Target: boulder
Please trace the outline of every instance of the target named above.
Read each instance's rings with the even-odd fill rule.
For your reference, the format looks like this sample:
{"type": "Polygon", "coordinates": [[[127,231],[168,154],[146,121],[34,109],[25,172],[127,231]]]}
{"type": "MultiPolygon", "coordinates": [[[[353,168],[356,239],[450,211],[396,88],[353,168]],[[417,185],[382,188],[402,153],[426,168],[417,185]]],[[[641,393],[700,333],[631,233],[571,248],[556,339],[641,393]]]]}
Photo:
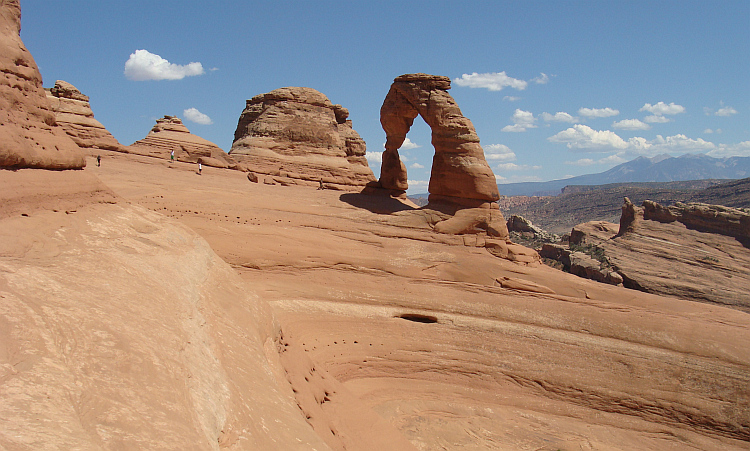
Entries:
{"type": "Polygon", "coordinates": [[[58,79],[53,88],[45,89],[46,93],[57,122],[79,147],[86,149],[103,149],[123,152],[127,151],[101,123],[95,119],[89,103],[89,97],[83,94],[74,85],[58,79]]]}
{"type": "Polygon", "coordinates": [[[157,119],[156,124],[145,138],[132,144],[129,149],[131,153],[167,159],[171,157],[173,150],[175,159],[179,161],[194,163],[200,162],[208,166],[237,169],[237,162],[214,143],[191,133],[178,117],[165,115],[162,119],[157,119]]]}
{"type": "Polygon", "coordinates": [[[0,5],[0,168],[37,168],[61,170],[66,169],[79,169],[85,167],[85,157],[79,147],[68,137],[63,129],[58,126],[43,87],[41,75],[33,58],[20,39],[20,4],[18,0],[5,0],[0,5]]]}
{"type": "Polygon", "coordinates": [[[365,158],[366,144],[352,126],[348,110],[340,105],[333,104],[325,95],[314,89],[302,87],[285,87],[254,97],[246,102],[246,107],[240,115],[230,155],[244,164],[252,172],[285,178],[285,184],[309,184],[317,187],[322,180],[328,186],[360,190],[376,179],[365,158]]]}
{"type": "Polygon", "coordinates": [[[422,74],[404,74],[395,78],[380,110],[381,124],[386,134],[386,143],[382,161],[380,183],[382,188],[395,191],[403,191],[408,188],[406,170],[398,153],[415,118],[420,115],[432,129],[432,142],[435,152],[429,185],[429,202],[449,202],[471,207],[486,206],[497,201],[499,197],[495,176],[487,163],[474,126],[468,118],[464,117],[456,102],[448,92],[451,86],[449,77],[422,74]]]}
{"type": "Polygon", "coordinates": [[[550,242],[559,241],[559,237],[544,230],[536,226],[529,220],[519,215],[513,215],[508,218],[506,225],[509,232],[515,232],[521,234],[527,234],[531,236],[531,238],[545,242],[550,242]]]}

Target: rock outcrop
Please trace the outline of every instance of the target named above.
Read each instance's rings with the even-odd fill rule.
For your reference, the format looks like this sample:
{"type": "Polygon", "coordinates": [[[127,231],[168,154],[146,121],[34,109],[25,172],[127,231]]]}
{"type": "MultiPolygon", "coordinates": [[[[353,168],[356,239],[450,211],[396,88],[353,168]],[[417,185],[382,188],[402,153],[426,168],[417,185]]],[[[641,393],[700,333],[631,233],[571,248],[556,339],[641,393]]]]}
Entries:
{"type": "Polygon", "coordinates": [[[376,180],[365,158],[366,144],[352,127],[348,110],[340,105],[334,104],[323,94],[311,88],[297,87],[285,87],[247,99],[246,107],[240,115],[230,155],[245,164],[249,171],[273,177],[280,183],[318,186],[321,181],[328,187],[342,189],[360,189],[376,180]]]}
{"type": "Polygon", "coordinates": [[[156,124],[145,138],[134,143],[128,148],[131,153],[167,159],[171,159],[171,152],[174,152],[174,158],[179,161],[194,163],[200,162],[208,166],[223,168],[237,168],[237,162],[214,143],[191,133],[178,117],[166,115],[162,119],[157,119],[156,124]]]}
{"type": "Polygon", "coordinates": [[[74,85],[58,79],[53,88],[45,89],[48,100],[55,115],[56,121],[78,146],[84,149],[103,149],[124,152],[125,148],[114,137],[99,121],[95,119],[89,103],[89,97],[83,94],[74,85]]]}
{"type": "Polygon", "coordinates": [[[44,90],[41,75],[33,58],[24,45],[20,37],[20,5],[18,0],[3,0],[0,4],[0,168],[80,169],[85,166],[84,154],[57,124],[44,90]]]}
{"type": "Polygon", "coordinates": [[[447,92],[451,87],[449,77],[421,74],[404,74],[394,80],[381,108],[381,124],[386,134],[385,150],[382,158],[380,186],[385,189],[395,191],[404,191],[408,188],[406,170],[397,152],[417,116],[421,116],[432,130],[432,141],[435,151],[429,184],[430,202],[448,202],[470,207],[497,205],[492,203],[499,199],[496,179],[485,158],[479,138],[471,121],[463,115],[452,96],[447,92]]]}
{"type": "MultiPolygon", "coordinates": [[[[720,304],[750,311],[750,300],[747,295],[750,289],[750,254],[747,249],[750,214],[744,210],[708,204],[677,204],[667,207],[646,199],[640,208],[626,198],[622,208],[623,213],[620,224],[595,221],[576,226],[571,233],[571,247],[587,250],[606,262],[609,269],[616,272],[622,277],[624,286],[642,291],[690,300],[720,304]]],[[[550,257],[544,248],[541,253],[543,257],[550,257]]]]}

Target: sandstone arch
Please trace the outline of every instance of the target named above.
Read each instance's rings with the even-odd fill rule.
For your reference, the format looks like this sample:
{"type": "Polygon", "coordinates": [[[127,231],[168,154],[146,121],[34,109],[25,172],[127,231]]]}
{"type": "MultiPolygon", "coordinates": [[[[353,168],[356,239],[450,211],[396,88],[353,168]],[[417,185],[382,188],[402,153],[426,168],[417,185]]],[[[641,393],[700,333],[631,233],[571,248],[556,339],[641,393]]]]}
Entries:
{"type": "Polygon", "coordinates": [[[451,87],[449,77],[418,73],[402,75],[395,78],[380,110],[381,125],[386,133],[386,144],[382,159],[380,183],[382,188],[395,191],[405,191],[408,187],[406,169],[399,156],[398,149],[403,143],[416,117],[421,116],[432,130],[432,143],[435,149],[428,192],[430,203],[451,203],[469,207],[492,207],[492,203],[499,198],[495,177],[485,159],[479,138],[471,121],[462,114],[456,102],[447,91],[451,87]]]}

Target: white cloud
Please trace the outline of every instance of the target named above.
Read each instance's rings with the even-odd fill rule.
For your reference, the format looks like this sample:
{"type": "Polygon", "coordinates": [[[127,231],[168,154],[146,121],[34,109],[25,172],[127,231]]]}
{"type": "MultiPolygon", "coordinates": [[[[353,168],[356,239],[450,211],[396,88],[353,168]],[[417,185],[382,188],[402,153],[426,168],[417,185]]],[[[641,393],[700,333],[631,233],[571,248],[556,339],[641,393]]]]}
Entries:
{"type": "Polygon", "coordinates": [[[647,103],[638,111],[646,111],[658,116],[679,114],[685,112],[685,108],[682,106],[674,103],[666,104],[661,101],[654,105],[647,103]]]}
{"type": "Polygon", "coordinates": [[[196,109],[197,108],[190,108],[183,111],[184,116],[187,120],[203,125],[209,125],[213,124],[213,123],[210,117],[196,109]]]}
{"type": "Polygon", "coordinates": [[[500,144],[493,144],[484,146],[483,147],[485,155],[485,159],[489,161],[491,160],[504,161],[512,161],[516,159],[516,155],[508,146],[500,144]]]}
{"type": "Polygon", "coordinates": [[[542,166],[518,165],[514,163],[502,163],[495,166],[496,169],[500,171],[519,171],[538,170],[542,168],[542,166]]]}
{"type": "Polygon", "coordinates": [[[718,116],[730,116],[738,113],[737,110],[731,107],[727,106],[728,107],[723,107],[716,111],[715,115],[718,116]]]}
{"type": "Polygon", "coordinates": [[[459,78],[454,78],[454,83],[459,86],[474,88],[485,88],[491,91],[499,91],[506,87],[510,87],[518,90],[522,90],[526,89],[528,82],[510,77],[504,71],[497,73],[484,73],[480,74],[475,72],[471,74],[464,74],[459,78]]]}
{"type": "Polygon", "coordinates": [[[504,96],[502,100],[512,102],[516,101],[521,100],[521,97],[515,96],[504,96]]]}
{"type": "Polygon", "coordinates": [[[369,163],[373,163],[378,165],[382,163],[382,156],[383,152],[381,152],[367,151],[365,155],[365,156],[369,163]]]}
{"type": "Polygon", "coordinates": [[[414,162],[411,166],[410,164],[410,168],[415,169],[423,169],[424,167],[424,166],[416,162],[414,162]]]}
{"type": "Polygon", "coordinates": [[[667,118],[663,116],[655,115],[649,115],[644,118],[644,121],[648,123],[664,123],[671,122],[671,119],[667,118]]]}
{"type": "Polygon", "coordinates": [[[412,142],[407,136],[399,149],[406,150],[413,149],[421,147],[421,146],[417,144],[412,142]]]}
{"type": "Polygon", "coordinates": [[[610,130],[596,131],[585,125],[577,124],[574,126],[546,139],[552,142],[566,143],[569,149],[590,152],[616,152],[619,157],[642,155],[654,155],[662,153],[678,153],[710,151],[717,148],[715,144],[700,138],[693,139],[681,134],[665,137],[658,135],[652,141],[641,137],[633,137],[626,141],[610,130]]]}
{"type": "Polygon", "coordinates": [[[548,138],[549,141],[554,142],[566,143],[569,149],[576,149],[600,151],[623,150],[628,147],[628,143],[613,132],[608,130],[600,131],[595,130],[585,125],[577,124],[572,127],[562,131],[548,138]]]}
{"type": "Polygon", "coordinates": [[[540,116],[544,121],[551,122],[567,122],[572,123],[578,121],[578,118],[573,116],[568,113],[564,112],[558,112],[553,115],[544,111],[540,116]]]}
{"type": "Polygon", "coordinates": [[[514,123],[514,125],[509,125],[500,130],[506,132],[525,132],[529,128],[536,128],[535,121],[536,123],[537,119],[533,117],[533,113],[519,109],[516,109],[511,119],[514,123]]]}
{"type": "Polygon", "coordinates": [[[703,131],[704,134],[714,134],[712,133],[720,134],[724,131],[720,128],[715,130],[708,128],[703,131]]]}
{"type": "Polygon", "coordinates": [[[507,179],[508,178],[495,174],[495,178],[497,183],[506,183],[507,179]]]}
{"type": "Polygon", "coordinates": [[[746,157],[750,156],[750,141],[745,141],[738,144],[730,145],[720,144],[717,148],[710,151],[705,154],[717,158],[721,158],[735,156],[746,157]]]}
{"type": "Polygon", "coordinates": [[[414,188],[423,187],[428,187],[429,185],[429,181],[419,180],[407,180],[408,185],[410,190],[414,188]]]}
{"type": "Polygon", "coordinates": [[[604,118],[619,115],[619,110],[610,108],[581,108],[578,110],[578,114],[589,118],[604,118]]]}
{"type": "Polygon", "coordinates": [[[602,158],[597,161],[598,164],[615,164],[615,165],[623,163],[629,160],[620,155],[622,154],[614,154],[607,157],[602,158]]]}
{"type": "Polygon", "coordinates": [[[533,78],[531,81],[537,84],[547,84],[549,81],[549,77],[548,75],[544,73],[540,73],[540,76],[533,78]]]}
{"type": "Polygon", "coordinates": [[[498,179],[500,184],[516,183],[527,182],[538,182],[543,180],[539,176],[531,175],[516,175],[509,178],[504,178],[498,179]]]}
{"type": "Polygon", "coordinates": [[[124,73],[127,78],[134,81],[157,80],[178,80],[188,76],[194,76],[203,74],[204,70],[201,62],[192,62],[186,65],[172,64],[167,60],[158,55],[150,53],[146,50],[136,50],[125,63],[124,73]]]}
{"type": "Polygon", "coordinates": [[[627,130],[647,130],[651,128],[651,126],[637,119],[627,119],[616,122],[613,122],[613,128],[627,130]]]}

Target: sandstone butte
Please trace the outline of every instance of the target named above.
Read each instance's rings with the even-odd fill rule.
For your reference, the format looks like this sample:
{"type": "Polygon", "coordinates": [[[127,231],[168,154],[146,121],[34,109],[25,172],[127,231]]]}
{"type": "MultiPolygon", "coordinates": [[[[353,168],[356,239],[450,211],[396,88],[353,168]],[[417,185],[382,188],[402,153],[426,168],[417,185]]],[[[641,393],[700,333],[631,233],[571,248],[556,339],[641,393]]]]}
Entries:
{"type": "Polygon", "coordinates": [[[255,96],[246,102],[246,106],[239,118],[230,155],[242,163],[254,174],[259,174],[276,183],[318,186],[322,182],[327,188],[351,191],[359,191],[375,179],[365,157],[366,145],[357,132],[353,129],[348,110],[340,105],[332,103],[325,95],[314,89],[301,87],[286,87],[255,96]]]}
{"type": "Polygon", "coordinates": [[[0,168],[26,168],[71,169],[82,168],[85,164],[84,154],[56,123],[55,118],[43,88],[41,75],[33,58],[24,45],[20,37],[20,5],[18,1],[4,0],[0,12],[0,168]]]}
{"type": "Polygon", "coordinates": [[[128,152],[148,156],[171,160],[171,156],[173,151],[175,160],[184,162],[195,163],[200,162],[205,165],[214,167],[238,169],[237,163],[220,148],[212,142],[191,133],[179,117],[165,115],[164,117],[156,120],[156,124],[144,139],[137,141],[128,147],[128,152]]]}
{"type": "MultiPolygon", "coordinates": [[[[483,244],[487,232],[458,235],[435,232],[424,213],[390,197],[250,183],[242,172],[208,167],[199,178],[190,164],[168,165],[154,158],[104,150],[107,158],[100,168],[90,163],[83,171],[0,170],[0,448],[11,450],[44,449],[318,449],[418,449],[705,450],[750,449],[750,322],[746,311],[658,295],[587,281],[531,261],[515,262],[492,255],[483,244]]],[[[18,3],[4,1],[1,11],[19,14],[18,3]]],[[[68,138],[48,128],[49,142],[68,138]]]]}
{"type": "Polygon", "coordinates": [[[89,97],[83,94],[74,85],[58,79],[53,87],[45,90],[57,123],[73,140],[79,146],[90,154],[96,154],[97,149],[104,149],[125,152],[126,150],[102,124],[95,119],[89,101],[89,97]]]}

